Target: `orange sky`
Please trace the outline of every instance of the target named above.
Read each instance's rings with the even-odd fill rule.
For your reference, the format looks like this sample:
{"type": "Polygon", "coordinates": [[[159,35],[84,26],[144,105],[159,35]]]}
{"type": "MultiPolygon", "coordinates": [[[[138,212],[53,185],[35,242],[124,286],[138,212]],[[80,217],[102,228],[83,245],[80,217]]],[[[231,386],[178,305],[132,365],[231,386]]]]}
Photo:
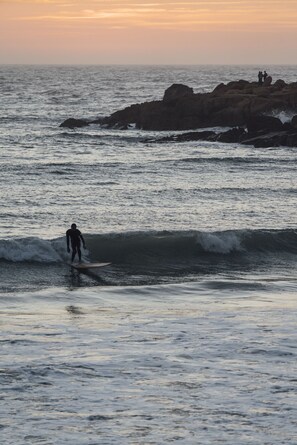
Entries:
{"type": "Polygon", "coordinates": [[[295,64],[297,51],[297,0],[178,0],[15,0],[0,0],[0,63],[85,63],[100,64],[117,63],[181,64],[234,63],[295,64]]]}

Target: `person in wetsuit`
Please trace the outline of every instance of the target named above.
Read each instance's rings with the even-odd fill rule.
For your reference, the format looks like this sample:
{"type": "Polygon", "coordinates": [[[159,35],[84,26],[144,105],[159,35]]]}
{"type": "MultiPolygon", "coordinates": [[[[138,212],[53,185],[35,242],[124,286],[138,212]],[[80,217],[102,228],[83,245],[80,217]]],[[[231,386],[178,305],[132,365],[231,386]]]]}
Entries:
{"type": "Polygon", "coordinates": [[[79,261],[80,263],[81,261],[81,251],[80,246],[82,240],[83,246],[83,248],[86,249],[86,247],[84,239],[81,233],[77,228],[76,224],[72,224],[70,229],[68,229],[66,233],[67,245],[67,249],[68,253],[70,253],[70,249],[69,245],[71,240],[72,257],[71,260],[73,263],[76,253],[78,253],[79,261]]]}
{"type": "Polygon", "coordinates": [[[263,73],[264,72],[260,71],[258,73],[258,85],[262,85],[263,83],[263,73]]]}

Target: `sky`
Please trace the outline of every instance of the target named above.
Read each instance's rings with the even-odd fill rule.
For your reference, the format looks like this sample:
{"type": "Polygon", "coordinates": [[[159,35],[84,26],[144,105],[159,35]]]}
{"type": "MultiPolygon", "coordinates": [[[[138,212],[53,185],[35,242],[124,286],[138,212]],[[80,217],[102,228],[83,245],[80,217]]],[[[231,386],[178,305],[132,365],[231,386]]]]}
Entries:
{"type": "Polygon", "coordinates": [[[262,64],[297,64],[297,0],[116,0],[0,0],[0,63],[28,64],[32,63],[49,64],[262,64]]]}

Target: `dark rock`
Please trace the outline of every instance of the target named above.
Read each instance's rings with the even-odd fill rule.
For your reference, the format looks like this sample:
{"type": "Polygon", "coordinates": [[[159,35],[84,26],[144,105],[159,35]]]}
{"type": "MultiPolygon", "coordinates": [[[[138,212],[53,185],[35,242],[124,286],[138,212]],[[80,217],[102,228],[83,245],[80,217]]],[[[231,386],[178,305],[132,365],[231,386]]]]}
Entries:
{"type": "Polygon", "coordinates": [[[295,129],[297,129],[297,115],[293,116],[293,117],[291,121],[291,126],[295,129]]]}
{"type": "Polygon", "coordinates": [[[247,121],[247,127],[248,133],[255,132],[260,131],[258,130],[280,131],[283,129],[283,125],[281,121],[279,119],[272,116],[260,115],[250,117],[247,121]]]}
{"type": "Polygon", "coordinates": [[[255,136],[256,135],[247,134],[245,138],[243,139],[242,139],[241,143],[245,145],[252,145],[257,148],[280,147],[278,146],[284,145],[284,143],[286,139],[286,134],[282,132],[268,132],[255,136]]]}
{"type": "Polygon", "coordinates": [[[234,143],[239,142],[242,138],[243,135],[246,134],[244,128],[240,128],[234,128],[227,131],[219,134],[217,138],[217,141],[229,143],[234,143]]]}
{"type": "Polygon", "coordinates": [[[89,125],[89,121],[88,123],[86,120],[70,118],[64,121],[64,122],[60,124],[60,127],[65,127],[73,129],[73,128],[80,127],[84,127],[89,125]]]}
{"type": "Polygon", "coordinates": [[[273,87],[274,85],[274,89],[276,89],[280,90],[284,89],[287,85],[285,81],[281,79],[279,79],[274,83],[273,87]]]}
{"type": "Polygon", "coordinates": [[[263,130],[262,132],[252,133],[246,133],[243,128],[235,128],[225,132],[219,133],[212,131],[189,132],[180,134],[171,135],[160,139],[150,140],[146,140],[143,142],[182,142],[203,140],[204,141],[215,141],[229,143],[240,143],[246,145],[251,145],[257,148],[263,148],[285,146],[297,146],[297,132],[288,134],[288,133],[282,131],[278,132],[271,132],[263,130]]]}
{"type": "Polygon", "coordinates": [[[270,137],[266,138],[259,138],[258,140],[254,141],[253,146],[256,148],[265,148],[278,147],[281,145],[278,137],[270,137]]]}
{"type": "Polygon", "coordinates": [[[217,136],[217,134],[213,131],[203,131],[199,132],[190,132],[172,135],[153,141],[154,142],[186,142],[190,141],[209,140],[216,140],[217,136]]]}
{"type": "Polygon", "coordinates": [[[263,85],[266,86],[270,86],[272,83],[272,78],[271,76],[267,76],[265,80],[264,81],[263,85]]]}
{"type": "Polygon", "coordinates": [[[172,104],[176,103],[177,99],[183,98],[185,97],[189,97],[193,95],[193,89],[189,87],[182,84],[174,84],[168,88],[165,92],[163,98],[163,102],[167,104],[172,104]]]}
{"type": "Polygon", "coordinates": [[[283,131],[287,132],[288,133],[292,133],[296,131],[296,127],[295,129],[290,122],[285,122],[283,125],[283,131]]]}
{"type": "Polygon", "coordinates": [[[297,147],[297,132],[293,133],[286,136],[286,140],[285,143],[281,144],[290,147],[297,147]]]}
{"type": "Polygon", "coordinates": [[[219,83],[221,84],[217,85],[213,91],[213,93],[215,92],[220,93],[221,93],[221,92],[226,90],[226,85],[223,83],[219,83]]]}
{"type": "Polygon", "coordinates": [[[244,90],[251,85],[248,81],[242,80],[238,80],[240,81],[232,81],[227,84],[222,83],[217,86],[213,91],[213,93],[221,93],[219,94],[225,93],[223,94],[230,93],[239,92],[244,90]]]}

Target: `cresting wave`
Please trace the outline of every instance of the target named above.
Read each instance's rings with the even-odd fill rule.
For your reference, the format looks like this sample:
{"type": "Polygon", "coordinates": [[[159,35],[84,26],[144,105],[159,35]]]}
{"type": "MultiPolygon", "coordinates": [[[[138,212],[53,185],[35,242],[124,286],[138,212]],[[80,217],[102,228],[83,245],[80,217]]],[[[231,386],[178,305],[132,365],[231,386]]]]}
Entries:
{"type": "MultiPolygon", "coordinates": [[[[244,257],[251,254],[258,255],[276,256],[280,254],[297,254],[297,234],[295,230],[270,230],[242,230],[209,232],[195,231],[134,232],[101,234],[90,234],[85,236],[89,251],[84,252],[85,260],[98,261],[110,261],[116,264],[142,264],[154,262],[176,263],[200,259],[211,260],[215,256],[227,257],[231,258],[235,255],[244,257]]],[[[69,257],[66,251],[66,245],[65,238],[59,238],[52,240],[47,240],[33,237],[0,240],[0,260],[12,262],[27,262],[56,263],[68,261],[69,257]]]]}

